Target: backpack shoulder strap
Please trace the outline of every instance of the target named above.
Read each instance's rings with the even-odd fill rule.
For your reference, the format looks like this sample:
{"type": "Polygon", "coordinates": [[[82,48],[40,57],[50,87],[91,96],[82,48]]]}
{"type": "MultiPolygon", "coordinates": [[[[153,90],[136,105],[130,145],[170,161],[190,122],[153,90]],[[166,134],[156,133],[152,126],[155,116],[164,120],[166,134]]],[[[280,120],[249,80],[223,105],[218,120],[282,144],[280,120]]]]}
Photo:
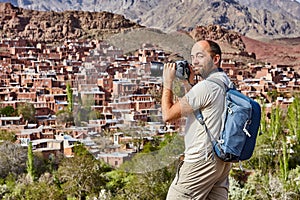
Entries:
{"type": "MultiPolygon", "coordinates": [[[[204,126],[205,130],[206,134],[207,132],[208,137],[210,140],[212,144],[216,141],[218,140],[211,134],[206,125],[205,122],[202,112],[198,109],[194,111],[195,118],[197,119],[200,124],[204,126]]],[[[231,81],[228,87],[224,82],[219,79],[215,78],[208,78],[210,79],[206,79],[206,80],[214,83],[220,86],[223,90],[224,94],[224,99],[227,92],[229,88],[235,88],[234,84],[231,81]]],[[[222,127],[224,126],[223,124],[222,127]]]]}
{"type": "MultiPolygon", "coordinates": [[[[201,113],[200,109],[198,109],[194,111],[194,113],[195,117],[198,121],[204,128],[207,135],[207,146],[210,143],[213,149],[215,141],[218,141],[214,137],[210,132],[207,127],[203,118],[202,111],[201,113]]],[[[208,148],[206,145],[205,154],[205,160],[209,159],[208,158],[208,148]]]]}
{"type": "Polygon", "coordinates": [[[215,78],[208,78],[210,79],[206,79],[206,80],[214,83],[218,85],[222,88],[226,90],[225,91],[229,88],[228,87],[224,82],[219,79],[215,78]]]}
{"type": "MultiPolygon", "coordinates": [[[[231,87],[235,88],[232,82],[231,81],[229,86],[228,86],[222,81],[220,79],[214,78],[208,78],[210,79],[206,79],[206,80],[214,83],[218,85],[222,88],[223,88],[224,93],[224,97],[226,93],[229,88],[231,87]]],[[[198,120],[201,125],[205,125],[204,118],[202,112],[201,113],[200,109],[198,109],[194,111],[195,118],[198,120]]]]}
{"type": "Polygon", "coordinates": [[[229,85],[225,84],[224,82],[219,79],[215,78],[210,78],[206,79],[206,80],[214,83],[218,85],[222,88],[223,88],[224,92],[226,92],[230,89],[236,89],[236,88],[233,82],[230,81],[229,85]]]}

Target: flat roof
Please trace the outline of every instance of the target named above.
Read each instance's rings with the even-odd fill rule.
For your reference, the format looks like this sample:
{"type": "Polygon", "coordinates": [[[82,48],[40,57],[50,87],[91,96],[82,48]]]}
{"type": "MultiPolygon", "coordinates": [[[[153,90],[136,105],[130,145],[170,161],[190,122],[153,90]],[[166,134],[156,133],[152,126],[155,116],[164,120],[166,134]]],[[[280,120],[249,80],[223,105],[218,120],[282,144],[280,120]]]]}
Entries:
{"type": "Polygon", "coordinates": [[[22,118],[20,117],[0,117],[0,120],[7,120],[5,121],[10,120],[19,120],[22,118]]]}
{"type": "Polygon", "coordinates": [[[34,140],[30,141],[32,142],[32,145],[36,145],[41,143],[52,142],[56,143],[60,143],[64,140],[50,139],[36,139],[38,140],[34,140]]]}
{"type": "Polygon", "coordinates": [[[128,157],[129,155],[129,153],[123,152],[113,152],[111,153],[101,153],[97,155],[98,158],[109,157],[128,157]]]}

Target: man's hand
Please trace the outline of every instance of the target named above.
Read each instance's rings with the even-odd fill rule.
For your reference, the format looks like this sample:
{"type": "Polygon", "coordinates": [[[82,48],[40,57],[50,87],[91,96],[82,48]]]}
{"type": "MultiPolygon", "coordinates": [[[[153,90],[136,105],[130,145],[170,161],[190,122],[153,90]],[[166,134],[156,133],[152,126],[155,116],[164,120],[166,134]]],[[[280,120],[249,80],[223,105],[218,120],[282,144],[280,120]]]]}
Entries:
{"type": "Polygon", "coordinates": [[[165,65],[164,63],[163,78],[163,85],[165,89],[173,90],[172,89],[172,85],[174,78],[175,80],[176,68],[176,63],[166,63],[165,65]]]}
{"type": "Polygon", "coordinates": [[[190,73],[188,81],[191,86],[195,85],[195,73],[190,64],[189,67],[190,73]]]}

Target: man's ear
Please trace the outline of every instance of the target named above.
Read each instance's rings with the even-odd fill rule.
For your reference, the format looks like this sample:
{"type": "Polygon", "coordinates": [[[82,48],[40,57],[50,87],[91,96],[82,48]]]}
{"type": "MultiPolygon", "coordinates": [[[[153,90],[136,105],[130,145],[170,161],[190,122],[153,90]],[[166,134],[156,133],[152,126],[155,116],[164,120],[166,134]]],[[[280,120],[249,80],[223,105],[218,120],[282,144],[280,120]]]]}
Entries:
{"type": "Polygon", "coordinates": [[[217,65],[218,65],[218,64],[220,61],[220,55],[218,54],[216,54],[213,59],[214,64],[217,65]]]}

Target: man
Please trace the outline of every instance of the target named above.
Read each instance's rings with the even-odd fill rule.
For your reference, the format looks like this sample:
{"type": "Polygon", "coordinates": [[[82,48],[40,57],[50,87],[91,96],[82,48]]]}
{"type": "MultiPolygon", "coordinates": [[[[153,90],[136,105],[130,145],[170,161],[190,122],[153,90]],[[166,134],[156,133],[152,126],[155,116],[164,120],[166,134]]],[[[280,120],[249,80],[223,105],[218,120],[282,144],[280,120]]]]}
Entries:
{"type": "Polygon", "coordinates": [[[223,200],[228,198],[228,186],[229,188],[228,175],[231,167],[231,163],[225,163],[215,156],[214,157],[210,139],[203,126],[197,120],[194,114],[195,110],[200,109],[204,117],[207,128],[215,138],[221,130],[223,121],[222,116],[224,108],[224,89],[217,84],[213,82],[205,80],[211,78],[218,79],[228,86],[230,80],[220,67],[221,63],[221,50],[218,44],[209,40],[204,40],[195,43],[191,51],[192,66],[191,70],[191,74],[187,82],[191,83],[185,96],[177,102],[173,102],[172,84],[175,77],[175,68],[176,64],[172,63],[168,63],[164,64],[163,80],[164,85],[162,99],[162,105],[163,121],[168,122],[182,117],[186,117],[186,125],[184,139],[185,145],[184,160],[179,164],[176,176],[168,191],[167,200],[173,200],[178,199],[182,200],[187,199],[198,199],[202,200],[207,199],[223,200]],[[200,76],[202,80],[194,85],[194,80],[196,76],[200,76]]]}

